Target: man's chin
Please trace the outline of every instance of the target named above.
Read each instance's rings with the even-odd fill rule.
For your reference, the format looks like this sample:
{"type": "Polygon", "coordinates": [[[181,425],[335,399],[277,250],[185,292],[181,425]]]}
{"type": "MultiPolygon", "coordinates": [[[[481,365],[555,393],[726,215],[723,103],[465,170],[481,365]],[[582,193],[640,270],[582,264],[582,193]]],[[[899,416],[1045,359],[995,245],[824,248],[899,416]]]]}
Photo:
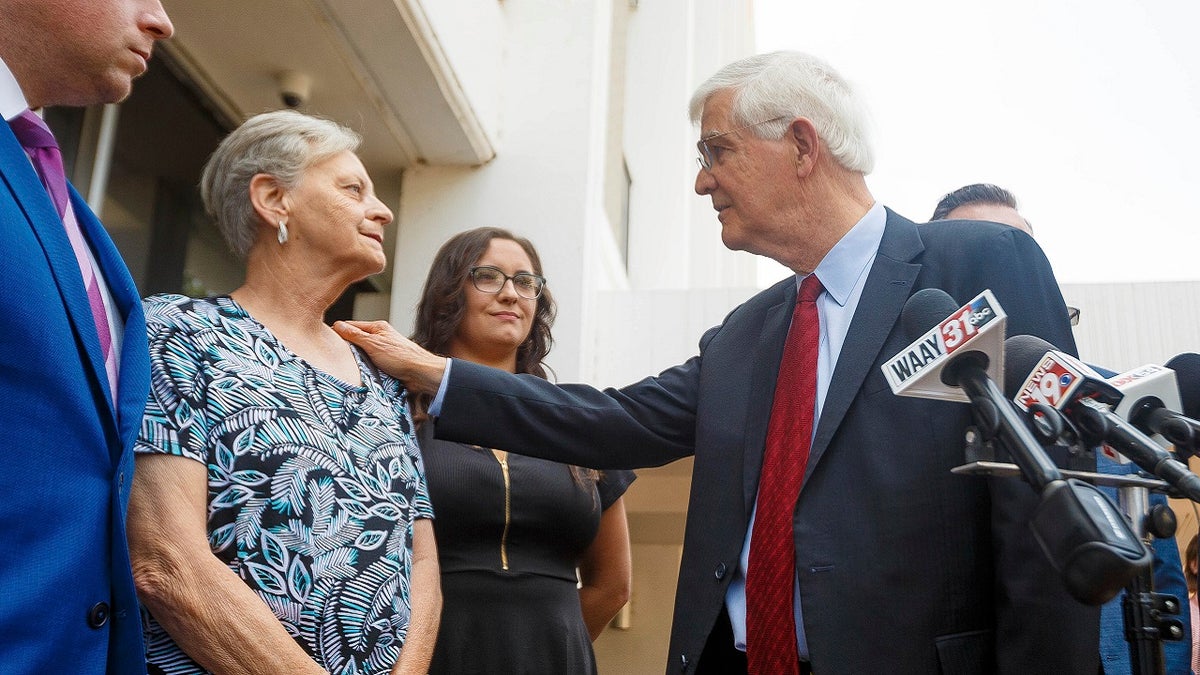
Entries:
{"type": "Polygon", "coordinates": [[[129,97],[132,92],[132,77],[114,83],[104,92],[103,103],[118,103],[122,102],[129,97]]]}
{"type": "Polygon", "coordinates": [[[125,100],[132,92],[132,84],[134,79],[143,73],[135,75],[124,70],[117,70],[108,74],[108,76],[96,82],[96,90],[94,94],[95,99],[94,103],[119,103],[125,100]]]}
{"type": "Polygon", "coordinates": [[[52,106],[56,105],[78,107],[122,102],[132,93],[132,78],[126,74],[122,77],[113,77],[100,81],[88,83],[92,86],[86,88],[82,87],[72,90],[60,90],[51,102],[44,104],[52,106]]]}
{"type": "Polygon", "coordinates": [[[734,251],[745,251],[747,243],[744,238],[738,233],[736,229],[728,225],[722,224],[721,237],[724,246],[728,249],[734,251]]]}

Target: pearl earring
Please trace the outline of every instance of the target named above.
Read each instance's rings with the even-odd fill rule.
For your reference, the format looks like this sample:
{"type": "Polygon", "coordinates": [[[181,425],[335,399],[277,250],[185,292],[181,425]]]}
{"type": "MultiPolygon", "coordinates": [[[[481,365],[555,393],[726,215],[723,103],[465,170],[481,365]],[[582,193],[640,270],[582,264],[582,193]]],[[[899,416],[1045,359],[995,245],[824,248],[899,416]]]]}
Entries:
{"type": "Polygon", "coordinates": [[[281,220],[278,223],[278,233],[277,238],[280,245],[285,244],[288,240],[288,232],[285,221],[281,220]]]}

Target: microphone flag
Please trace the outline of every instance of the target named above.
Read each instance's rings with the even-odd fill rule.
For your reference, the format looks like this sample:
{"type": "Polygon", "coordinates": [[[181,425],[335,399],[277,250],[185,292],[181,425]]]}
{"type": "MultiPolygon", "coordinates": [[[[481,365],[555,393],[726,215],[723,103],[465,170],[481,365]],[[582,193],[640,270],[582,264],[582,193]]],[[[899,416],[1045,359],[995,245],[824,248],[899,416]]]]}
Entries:
{"type": "Polygon", "coordinates": [[[989,356],[987,374],[993,381],[1002,382],[1004,370],[1003,359],[1006,315],[990,290],[985,290],[957,310],[880,367],[895,395],[969,403],[969,396],[959,387],[946,385],[941,378],[941,371],[957,351],[978,350],[989,356]]]}

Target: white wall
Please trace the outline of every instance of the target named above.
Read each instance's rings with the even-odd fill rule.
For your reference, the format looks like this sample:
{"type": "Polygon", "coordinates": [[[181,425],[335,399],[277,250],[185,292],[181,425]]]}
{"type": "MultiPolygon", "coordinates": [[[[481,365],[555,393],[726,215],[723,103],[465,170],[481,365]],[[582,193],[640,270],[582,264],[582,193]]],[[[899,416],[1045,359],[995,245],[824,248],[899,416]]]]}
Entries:
{"type": "Polygon", "coordinates": [[[611,291],[598,294],[596,308],[599,315],[611,318],[597,326],[591,341],[592,366],[594,375],[592,382],[598,386],[621,386],[658,373],[666,368],[683,362],[697,353],[699,339],[707,329],[720,323],[729,311],[759,290],[755,288],[640,291],[611,291]]]}
{"type": "Polygon", "coordinates": [[[1162,364],[1182,352],[1200,352],[1200,314],[1195,311],[1200,305],[1200,282],[1161,282],[1154,283],[1063,284],[1062,291],[1067,304],[1081,309],[1080,320],[1074,331],[1081,356],[1088,361],[1116,371],[1123,371],[1149,363],[1162,364]]]}
{"type": "Polygon", "coordinates": [[[640,3],[629,25],[625,102],[625,147],[631,175],[630,282],[637,289],[717,288],[754,285],[755,258],[743,253],[732,253],[724,248],[710,200],[694,194],[697,132],[688,119],[687,104],[695,87],[724,64],[748,53],[753,49],[749,4],[715,0],[668,0],[640,3]]]}
{"type": "Polygon", "coordinates": [[[505,45],[505,18],[502,11],[502,3],[496,0],[402,0],[408,4],[420,7],[432,32],[431,37],[436,40],[483,128],[490,138],[495,139],[500,131],[500,111],[502,92],[501,70],[505,45]]]}
{"type": "Polygon", "coordinates": [[[405,171],[402,187],[391,312],[393,323],[407,331],[429,263],[438,247],[453,233],[480,226],[502,226],[532,239],[538,248],[560,310],[554,334],[558,345],[549,362],[562,377],[577,378],[582,325],[594,263],[587,229],[600,209],[593,180],[597,126],[603,126],[604,105],[598,96],[593,61],[598,42],[603,39],[596,27],[597,2],[583,0],[568,3],[531,0],[509,0],[502,5],[506,28],[504,54],[500,74],[502,96],[497,158],[480,168],[418,166],[405,171]]]}
{"type": "MultiPolygon", "coordinates": [[[[484,225],[504,226],[535,241],[560,310],[555,327],[556,346],[548,361],[562,380],[593,380],[630,356],[607,349],[605,358],[593,352],[594,337],[611,323],[637,330],[623,315],[597,311],[598,293],[627,289],[740,288],[754,284],[754,258],[724,250],[709,200],[692,193],[696,132],[687,118],[686,103],[695,85],[724,63],[747,52],[751,45],[749,3],[708,0],[645,1],[629,12],[623,118],[624,147],[631,174],[629,274],[621,260],[603,206],[610,55],[613,3],[630,0],[508,0],[498,4],[500,17],[464,22],[484,33],[501,21],[502,54],[497,65],[491,34],[474,44],[468,29],[453,23],[454,12],[426,2],[430,24],[447,32],[439,38],[455,65],[465,64],[460,80],[483,89],[466,91],[471,100],[488,100],[490,90],[499,91],[496,159],[478,168],[419,166],[405,170],[398,213],[390,318],[402,330],[408,330],[428,264],[437,248],[453,233],[484,225]]],[[[476,5],[473,0],[456,0],[450,4],[476,5]]],[[[686,337],[694,347],[698,334],[686,337]]]]}

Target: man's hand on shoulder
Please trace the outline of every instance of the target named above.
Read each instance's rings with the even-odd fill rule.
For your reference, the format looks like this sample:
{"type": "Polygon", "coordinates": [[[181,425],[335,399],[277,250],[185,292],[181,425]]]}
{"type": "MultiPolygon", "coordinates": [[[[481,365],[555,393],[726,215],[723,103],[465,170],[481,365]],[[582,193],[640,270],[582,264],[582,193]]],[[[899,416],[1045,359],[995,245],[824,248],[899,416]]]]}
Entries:
{"type": "Polygon", "coordinates": [[[363,349],[377,366],[390,375],[400,380],[411,392],[433,394],[437,392],[446,368],[447,358],[433,354],[399,333],[386,321],[338,321],[331,326],[341,337],[363,349]]]}

